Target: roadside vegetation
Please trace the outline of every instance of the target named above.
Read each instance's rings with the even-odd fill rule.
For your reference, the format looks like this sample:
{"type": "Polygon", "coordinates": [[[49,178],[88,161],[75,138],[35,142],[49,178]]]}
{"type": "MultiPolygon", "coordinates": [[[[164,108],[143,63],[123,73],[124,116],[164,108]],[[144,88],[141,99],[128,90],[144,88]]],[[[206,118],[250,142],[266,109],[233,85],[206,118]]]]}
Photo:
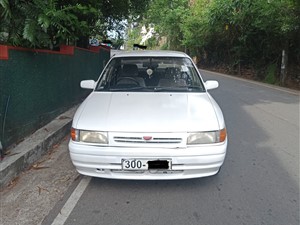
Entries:
{"type": "Polygon", "coordinates": [[[48,0],[32,0],[28,1],[18,0],[0,0],[0,44],[6,44],[26,47],[56,49],[62,44],[68,44],[86,48],[90,36],[95,36],[102,40],[109,39],[117,46],[125,45],[130,50],[134,43],[140,43],[142,39],[141,30],[143,26],[148,30],[154,27],[155,33],[144,44],[150,49],[168,49],[185,51],[194,58],[199,67],[212,69],[255,79],[274,84],[288,85],[299,89],[300,73],[300,0],[153,0],[149,1],[145,0],[105,0],[101,1],[91,0],[48,0]]]}
{"type": "Polygon", "coordinates": [[[96,36],[102,39],[106,39],[108,31],[114,31],[114,39],[119,45],[123,40],[122,34],[126,28],[125,24],[122,22],[129,17],[133,17],[142,13],[148,5],[148,1],[144,0],[104,0],[100,1],[94,0],[31,0],[27,1],[21,0],[0,0],[0,44],[6,44],[10,45],[37,48],[55,49],[62,44],[66,44],[75,45],[81,47],[87,47],[90,36],[96,36]]]}
{"type": "MultiPolygon", "coordinates": [[[[299,89],[300,71],[300,1],[296,0],[177,0],[173,1],[159,0],[153,0],[149,6],[145,19],[145,23],[151,23],[155,24],[157,45],[161,48],[185,51],[196,58],[198,65],[203,68],[208,68],[264,81],[270,83],[288,84],[299,89]],[[286,67],[282,70],[282,59],[286,67]],[[283,50],[285,57],[282,57],[283,50]]],[[[154,41],[150,39],[152,47],[154,41]]]]}

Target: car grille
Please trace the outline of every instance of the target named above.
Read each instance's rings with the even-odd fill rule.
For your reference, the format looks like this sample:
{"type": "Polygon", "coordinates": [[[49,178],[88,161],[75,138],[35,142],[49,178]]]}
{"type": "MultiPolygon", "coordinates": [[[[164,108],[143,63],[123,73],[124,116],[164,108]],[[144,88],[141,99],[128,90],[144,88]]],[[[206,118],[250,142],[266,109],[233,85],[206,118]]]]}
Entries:
{"type": "Polygon", "coordinates": [[[143,137],[129,137],[115,136],[114,139],[115,142],[120,143],[135,143],[152,144],[175,144],[180,143],[182,142],[182,138],[156,138],[154,137],[150,140],[144,140],[143,137]]]}

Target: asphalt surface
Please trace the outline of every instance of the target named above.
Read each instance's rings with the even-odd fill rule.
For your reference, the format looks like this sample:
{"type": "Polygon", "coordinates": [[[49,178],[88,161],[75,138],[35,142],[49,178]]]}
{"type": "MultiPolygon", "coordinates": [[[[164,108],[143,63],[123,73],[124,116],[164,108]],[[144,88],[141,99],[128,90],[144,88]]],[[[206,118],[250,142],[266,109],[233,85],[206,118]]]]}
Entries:
{"type": "MultiPolygon", "coordinates": [[[[218,75],[214,73],[203,71],[204,80],[213,79],[218,80],[220,84],[219,88],[210,92],[222,108],[227,126],[229,141],[227,157],[220,173],[216,176],[199,179],[172,181],[131,181],[115,180],[81,177],[75,180],[63,197],[50,212],[46,211],[47,215],[42,224],[47,225],[61,224],[70,225],[78,224],[91,225],[140,225],[144,224],[159,225],[171,224],[176,225],[209,225],[231,225],[236,224],[259,225],[299,225],[299,94],[255,83],[218,75]]],[[[67,141],[61,144],[60,148],[67,149],[67,141]]]]}

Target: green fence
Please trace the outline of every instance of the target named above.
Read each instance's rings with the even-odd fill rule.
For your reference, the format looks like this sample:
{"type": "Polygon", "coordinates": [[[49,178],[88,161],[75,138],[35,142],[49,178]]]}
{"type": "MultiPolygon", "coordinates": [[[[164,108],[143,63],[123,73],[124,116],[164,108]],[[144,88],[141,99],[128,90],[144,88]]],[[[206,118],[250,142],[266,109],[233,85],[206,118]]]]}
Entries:
{"type": "Polygon", "coordinates": [[[97,79],[105,64],[109,60],[110,54],[109,50],[102,48],[90,51],[69,46],[64,46],[60,52],[44,51],[38,51],[4,46],[0,46],[0,140],[4,148],[23,139],[23,138],[49,122],[58,115],[83,99],[89,92],[80,88],[80,81],[84,79],[97,79]]]}

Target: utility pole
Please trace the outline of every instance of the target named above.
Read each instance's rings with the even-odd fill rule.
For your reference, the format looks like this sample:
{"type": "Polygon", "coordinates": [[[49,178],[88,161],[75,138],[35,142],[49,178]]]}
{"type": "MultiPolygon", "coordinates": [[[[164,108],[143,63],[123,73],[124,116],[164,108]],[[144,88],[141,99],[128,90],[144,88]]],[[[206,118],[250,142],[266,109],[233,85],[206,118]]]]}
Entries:
{"type": "Polygon", "coordinates": [[[285,84],[286,76],[286,70],[288,57],[285,50],[282,50],[282,57],[281,66],[280,81],[280,85],[284,85],[285,84]]]}

